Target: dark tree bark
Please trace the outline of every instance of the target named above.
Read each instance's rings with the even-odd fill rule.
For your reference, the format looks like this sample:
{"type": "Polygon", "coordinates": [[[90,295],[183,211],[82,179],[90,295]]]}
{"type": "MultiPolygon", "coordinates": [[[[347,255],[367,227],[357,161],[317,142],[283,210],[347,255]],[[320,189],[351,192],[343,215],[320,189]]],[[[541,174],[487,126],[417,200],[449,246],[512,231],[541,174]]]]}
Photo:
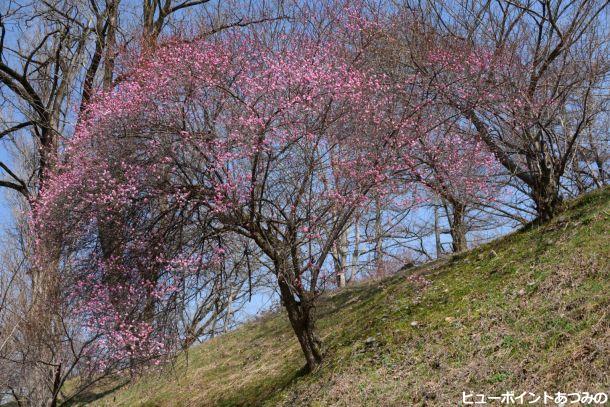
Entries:
{"type": "Polygon", "coordinates": [[[62,381],[61,380],[61,374],[62,364],[60,363],[56,368],[56,370],[54,376],[53,386],[52,393],[52,398],[50,404],[51,407],[56,407],[58,404],[58,400],[60,393],[62,381]]]}
{"type": "Polygon", "coordinates": [[[466,209],[465,205],[459,202],[454,201],[450,202],[452,214],[450,225],[450,232],[452,239],[452,248],[454,253],[461,252],[467,250],[465,215],[466,209]]]}
{"type": "Polygon", "coordinates": [[[532,189],[532,198],[535,203],[536,211],[538,215],[538,221],[542,222],[546,222],[553,218],[559,211],[561,200],[559,193],[559,183],[555,180],[549,178],[548,182],[537,183],[532,189]]]}
{"type": "Polygon", "coordinates": [[[307,369],[310,372],[315,370],[321,364],[323,357],[321,347],[321,341],[315,331],[315,311],[312,300],[304,298],[296,299],[289,284],[284,277],[280,274],[278,281],[282,303],[286,309],[289,320],[301,347],[303,353],[306,359],[307,369]]]}

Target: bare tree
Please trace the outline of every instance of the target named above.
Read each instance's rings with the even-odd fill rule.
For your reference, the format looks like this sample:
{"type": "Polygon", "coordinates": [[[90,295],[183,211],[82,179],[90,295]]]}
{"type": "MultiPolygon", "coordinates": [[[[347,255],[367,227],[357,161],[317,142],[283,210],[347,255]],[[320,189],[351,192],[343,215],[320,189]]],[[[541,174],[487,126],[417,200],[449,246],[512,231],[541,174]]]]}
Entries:
{"type": "MultiPolygon", "coordinates": [[[[413,29],[403,38],[411,44],[406,51],[412,60],[411,67],[434,80],[444,77],[431,65],[427,65],[422,59],[438,51],[448,51],[463,63],[476,54],[489,53],[491,70],[482,74],[489,75],[479,84],[492,92],[498,92],[505,98],[503,103],[482,101],[480,92],[477,100],[447,94],[442,96],[443,100],[476,129],[478,135],[512,175],[526,187],[540,219],[547,220],[555,214],[561,199],[560,186],[567,169],[572,161],[580,143],[605,109],[596,99],[607,83],[608,63],[608,26],[602,23],[608,16],[608,0],[552,1],[445,2],[432,0],[409,25],[413,29]],[[505,74],[496,69],[505,58],[512,59],[511,67],[505,74]],[[527,106],[520,108],[513,104],[511,97],[527,106]]],[[[439,80],[444,82],[457,80],[470,87],[480,76],[460,76],[451,75],[439,80]]]]}

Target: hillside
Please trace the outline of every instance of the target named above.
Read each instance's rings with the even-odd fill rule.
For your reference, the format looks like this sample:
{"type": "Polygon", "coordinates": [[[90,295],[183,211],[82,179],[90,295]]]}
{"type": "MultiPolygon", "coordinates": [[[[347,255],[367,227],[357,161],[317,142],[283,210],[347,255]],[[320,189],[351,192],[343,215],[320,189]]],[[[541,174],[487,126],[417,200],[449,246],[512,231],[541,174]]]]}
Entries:
{"type": "Polygon", "coordinates": [[[328,295],[320,304],[318,325],[327,349],[326,362],[320,370],[310,375],[302,375],[303,358],[285,317],[282,313],[270,315],[194,349],[174,367],[123,386],[115,381],[86,397],[91,403],[102,406],[311,405],[315,406],[400,405],[450,406],[458,404],[464,390],[496,397],[505,391],[532,392],[608,391],[610,358],[610,278],[610,188],[566,203],[566,210],[552,223],[540,227],[534,225],[464,254],[416,268],[386,280],[361,284],[328,295]]]}

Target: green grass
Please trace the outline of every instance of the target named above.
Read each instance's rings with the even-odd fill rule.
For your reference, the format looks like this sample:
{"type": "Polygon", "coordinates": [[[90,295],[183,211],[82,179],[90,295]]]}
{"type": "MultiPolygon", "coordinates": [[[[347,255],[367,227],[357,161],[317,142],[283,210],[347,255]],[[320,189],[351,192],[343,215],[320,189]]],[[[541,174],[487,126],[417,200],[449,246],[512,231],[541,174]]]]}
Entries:
{"type": "Polygon", "coordinates": [[[530,392],[608,391],[610,324],[608,313],[610,306],[610,188],[567,202],[565,211],[548,225],[532,226],[464,254],[409,270],[416,278],[403,274],[382,281],[368,282],[329,294],[322,300],[318,310],[318,326],[326,347],[326,358],[323,366],[313,374],[302,375],[303,359],[284,313],[272,314],[195,348],[173,366],[120,387],[120,378],[88,396],[96,406],[202,406],[307,405],[311,406],[408,405],[457,405],[464,390],[496,396],[506,391],[530,392]]]}

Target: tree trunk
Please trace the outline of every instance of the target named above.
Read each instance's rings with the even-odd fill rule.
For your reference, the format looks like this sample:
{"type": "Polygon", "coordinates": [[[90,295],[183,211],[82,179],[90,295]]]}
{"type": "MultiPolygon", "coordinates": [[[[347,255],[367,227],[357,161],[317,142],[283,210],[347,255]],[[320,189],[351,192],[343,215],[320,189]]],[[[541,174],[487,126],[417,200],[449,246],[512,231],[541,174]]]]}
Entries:
{"type": "Polygon", "coordinates": [[[233,300],[234,296],[233,287],[231,286],[229,290],[229,294],[227,304],[226,312],[224,320],[223,332],[227,334],[228,330],[232,315],[232,311],[231,307],[233,300]]]}
{"type": "Polygon", "coordinates": [[[561,200],[559,196],[559,180],[563,173],[565,164],[575,151],[564,151],[563,163],[554,158],[544,139],[544,133],[540,130],[536,134],[526,138],[529,149],[525,156],[526,165],[524,169],[512,160],[506,151],[502,150],[494,140],[485,124],[478,117],[473,109],[462,111],[476,128],[480,136],[496,157],[511,173],[515,175],[530,188],[530,197],[534,200],[538,217],[538,221],[545,222],[554,217],[557,213],[561,200]]]}
{"type": "Polygon", "coordinates": [[[287,306],[288,313],[291,325],[296,335],[306,360],[307,366],[307,370],[310,372],[315,370],[322,362],[321,342],[320,340],[315,332],[315,326],[311,309],[300,306],[287,306]]]}
{"type": "Polygon", "coordinates": [[[321,364],[322,360],[321,342],[315,331],[315,323],[314,308],[309,300],[297,300],[293,294],[288,283],[281,272],[278,276],[278,281],[282,302],[287,311],[289,320],[301,347],[303,353],[306,359],[307,369],[309,372],[313,371],[321,364]]]}
{"type": "Polygon", "coordinates": [[[346,286],[346,281],[344,269],[342,268],[337,272],[336,279],[336,283],[338,287],[338,288],[342,288],[346,286]]]}
{"type": "Polygon", "coordinates": [[[533,144],[533,153],[527,157],[527,162],[528,168],[532,176],[529,185],[531,192],[531,197],[534,202],[538,217],[538,221],[543,222],[547,222],[556,215],[559,208],[560,201],[559,192],[559,174],[563,173],[563,169],[559,169],[555,162],[552,154],[549,150],[543,139],[542,132],[538,132],[537,138],[533,144]]]}
{"type": "Polygon", "coordinates": [[[345,287],[346,283],[346,278],[345,278],[347,262],[347,231],[344,231],[338,240],[333,247],[333,254],[335,270],[336,283],[339,288],[345,287]]]}
{"type": "Polygon", "coordinates": [[[354,247],[351,259],[350,269],[350,273],[349,277],[346,282],[346,284],[351,282],[356,276],[358,271],[360,254],[359,249],[360,240],[359,223],[359,218],[357,215],[354,221],[354,247]]]}
{"type": "Polygon", "coordinates": [[[451,203],[452,207],[452,219],[450,231],[452,239],[452,243],[453,253],[461,252],[467,250],[466,230],[465,221],[465,205],[459,203],[451,203]]]}
{"type": "Polygon", "coordinates": [[[547,180],[547,182],[539,183],[532,188],[532,197],[535,203],[536,209],[538,216],[538,220],[542,222],[546,222],[553,218],[557,214],[561,201],[559,194],[559,187],[558,182],[551,180],[547,180]]]}
{"type": "Polygon", "coordinates": [[[434,203],[434,234],[435,238],[436,258],[440,258],[443,254],[440,228],[438,210],[439,201],[437,196],[435,194],[434,203]]]}
{"type": "Polygon", "coordinates": [[[375,210],[376,212],[375,221],[375,269],[376,277],[381,278],[385,277],[385,272],[383,262],[383,247],[382,224],[382,210],[380,200],[376,198],[375,205],[375,210]]]}
{"type": "Polygon", "coordinates": [[[50,407],[57,407],[59,395],[60,395],[61,385],[61,371],[62,365],[60,362],[55,371],[52,392],[52,396],[50,404],[50,407]]]}

